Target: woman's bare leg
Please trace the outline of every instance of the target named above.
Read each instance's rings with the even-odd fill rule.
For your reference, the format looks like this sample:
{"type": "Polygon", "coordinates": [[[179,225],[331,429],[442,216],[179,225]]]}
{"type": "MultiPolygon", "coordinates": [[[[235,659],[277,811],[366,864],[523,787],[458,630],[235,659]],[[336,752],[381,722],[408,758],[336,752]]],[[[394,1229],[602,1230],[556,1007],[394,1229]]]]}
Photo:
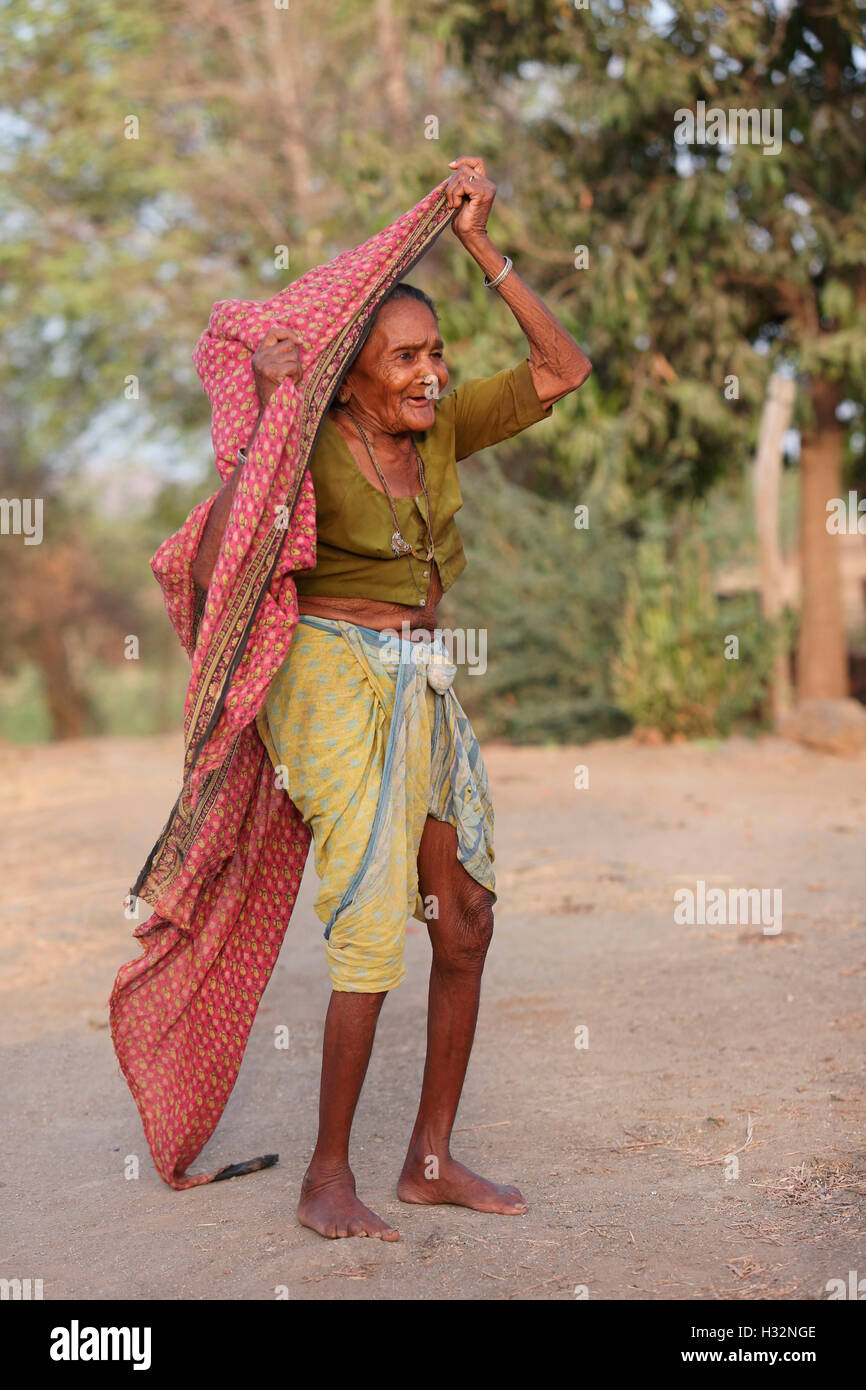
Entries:
{"type": "Polygon", "coordinates": [[[354,1177],[349,1166],[349,1142],[352,1123],[371,1054],[377,1020],[386,993],[369,994],[333,991],[325,1021],[319,1114],[319,1131],[315,1150],[303,1181],[297,1215],[300,1222],[327,1237],[369,1236],[391,1241],[397,1240],[399,1235],[356,1197],[354,1177]]]}
{"type": "Polygon", "coordinates": [[[468,874],[457,858],[457,835],[454,827],[427,816],[418,857],[419,881],[422,897],[436,896],[439,916],[427,923],[433,950],[428,1003],[427,1054],[418,1113],[397,1190],[401,1200],[418,1203],[450,1203],[503,1214],[521,1214],[528,1208],[517,1188],[495,1184],[470,1171],[450,1155],[450,1140],[474,1038],[484,961],[493,931],[492,894],[468,874]]]}

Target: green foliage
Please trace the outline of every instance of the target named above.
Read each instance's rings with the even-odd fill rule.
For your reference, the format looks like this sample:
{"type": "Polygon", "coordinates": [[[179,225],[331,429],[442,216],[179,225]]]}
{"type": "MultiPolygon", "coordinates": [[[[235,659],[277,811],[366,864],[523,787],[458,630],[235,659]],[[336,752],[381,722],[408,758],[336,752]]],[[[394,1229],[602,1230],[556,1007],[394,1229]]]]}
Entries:
{"type": "Polygon", "coordinates": [[[99,721],[100,731],[109,736],[142,737],[158,733],[178,730],[182,723],[184,701],[189,678],[189,664],[178,648],[163,667],[146,659],[125,662],[121,668],[96,664],[89,673],[89,686],[99,721]]]}
{"type": "MultiPolygon", "coordinates": [[[[768,372],[778,357],[839,382],[843,393],[862,403],[866,394],[866,300],[862,250],[866,237],[866,73],[861,60],[866,12],[860,0],[795,0],[791,3],[679,0],[660,12],[646,0],[595,0],[584,10],[562,0],[496,0],[462,20],[455,32],[481,101],[496,110],[509,193],[499,215],[522,268],[587,348],[594,365],[593,390],[564,403],[575,453],[584,465],[641,494],[653,487],[672,504],[703,494],[749,456],[754,446],[768,372]],[[675,145],[675,115],[701,101],[714,108],[780,111],[783,137],[780,152],[766,155],[755,143],[675,145]],[[589,268],[571,269],[570,250],[586,246],[589,268]],[[724,379],[739,376],[739,397],[723,399],[724,379]]],[[[546,477],[563,476],[564,454],[558,447],[549,458],[546,477]]],[[[808,390],[800,392],[799,420],[808,421],[808,390]]]]}
{"type": "Polygon", "coordinates": [[[440,609],[440,627],[463,627],[485,632],[488,669],[481,675],[459,670],[455,691],[479,734],[522,742],[577,741],[626,731],[627,722],[614,706],[608,675],[611,632],[622,603],[626,569],[633,545],[621,527],[605,518],[601,508],[590,507],[588,529],[575,529],[574,503],[545,500],[508,481],[496,463],[486,455],[460,473],[464,507],[459,514],[468,568],[440,609]]]}
{"type": "Polygon", "coordinates": [[[19,662],[13,676],[6,677],[0,676],[0,740],[22,744],[43,742],[51,738],[52,730],[44,698],[44,684],[41,672],[35,664],[19,662]]]}
{"type": "Polygon", "coordinates": [[[620,708],[636,725],[657,728],[669,737],[674,734],[696,737],[730,734],[739,721],[761,717],[776,645],[786,639],[784,627],[770,624],[761,617],[754,594],[722,602],[713,595],[707,543],[699,537],[687,535],[671,559],[657,527],[639,543],[634,565],[627,580],[625,605],[616,626],[619,648],[613,667],[613,693],[620,708]],[[738,639],[735,650],[730,638],[738,639]]]}
{"type": "MultiPolygon", "coordinates": [[[[93,715],[93,732],[103,736],[140,737],[177,730],[181,727],[186,690],[189,678],[189,664],[177,643],[164,664],[152,661],[146,638],[141,660],[112,664],[95,661],[88,662],[85,684],[93,715]]],[[[33,664],[21,664],[12,678],[0,679],[0,739],[15,744],[27,744],[51,740],[52,732],[43,673],[33,664]]]]}

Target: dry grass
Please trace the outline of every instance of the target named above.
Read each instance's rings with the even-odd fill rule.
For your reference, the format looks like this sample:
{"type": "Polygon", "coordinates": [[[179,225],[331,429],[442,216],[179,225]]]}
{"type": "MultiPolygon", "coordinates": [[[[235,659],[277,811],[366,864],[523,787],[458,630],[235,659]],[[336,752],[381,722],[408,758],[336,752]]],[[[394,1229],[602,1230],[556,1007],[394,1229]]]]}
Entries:
{"type": "Polygon", "coordinates": [[[856,1155],[846,1159],[826,1159],[814,1158],[803,1162],[773,1181],[753,1184],[768,1191],[786,1205],[801,1207],[831,1204],[835,1207],[859,1207],[862,1203],[857,1199],[866,1198],[866,1155],[856,1155]],[[851,1194],[852,1200],[839,1200],[844,1194],[851,1194]]]}
{"type": "Polygon", "coordinates": [[[731,1156],[742,1152],[753,1145],[753,1122],[750,1114],[747,1118],[745,1137],[737,1147],[726,1147],[721,1154],[713,1153],[705,1146],[706,1136],[727,1127],[727,1121],[719,1117],[709,1116],[699,1123],[686,1127],[681,1125],[672,1130],[665,1125],[655,1132],[652,1127],[643,1126],[650,1131],[640,1136],[624,1129],[625,1141],[605,1151],[621,1155],[645,1152],[655,1147],[684,1156],[696,1167],[725,1163],[731,1156]]]}

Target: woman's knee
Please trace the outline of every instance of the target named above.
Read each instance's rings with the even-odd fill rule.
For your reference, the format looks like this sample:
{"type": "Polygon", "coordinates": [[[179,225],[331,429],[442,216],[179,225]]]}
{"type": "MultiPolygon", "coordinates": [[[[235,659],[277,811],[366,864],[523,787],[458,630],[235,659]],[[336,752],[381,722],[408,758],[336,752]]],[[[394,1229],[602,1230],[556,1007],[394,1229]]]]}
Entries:
{"type": "Polygon", "coordinates": [[[493,934],[493,896],[485,887],[473,883],[473,887],[460,893],[450,905],[446,904],[435,930],[431,930],[434,959],[441,965],[454,969],[478,969],[483,965],[493,934]]]}

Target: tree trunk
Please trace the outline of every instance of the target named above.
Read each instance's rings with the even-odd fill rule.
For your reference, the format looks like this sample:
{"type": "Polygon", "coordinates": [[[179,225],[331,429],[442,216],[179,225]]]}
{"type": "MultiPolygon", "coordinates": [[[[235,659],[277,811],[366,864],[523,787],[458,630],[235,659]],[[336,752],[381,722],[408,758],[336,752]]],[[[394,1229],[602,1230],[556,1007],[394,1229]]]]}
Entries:
{"type": "MultiPolygon", "coordinates": [[[[779,542],[779,489],[781,477],[784,436],[791,423],[796,387],[794,379],[773,374],[768,384],[753,472],[753,484],[761,605],[763,615],[770,620],[777,620],[783,610],[782,587],[782,560],[779,542]]],[[[771,678],[770,697],[771,713],[774,723],[791,710],[788,651],[780,651],[776,657],[771,678]]]]}
{"type": "Polygon", "coordinates": [[[401,23],[394,10],[393,0],[376,0],[376,29],[384,92],[388,109],[392,140],[401,149],[407,145],[409,130],[409,100],[405,69],[405,58],[401,23]]]}
{"type": "Polygon", "coordinates": [[[289,170],[296,215],[310,197],[311,169],[306,139],[308,117],[305,107],[302,73],[302,46],[294,16],[290,19],[287,11],[277,11],[272,0],[260,0],[266,43],[266,54],[272,77],[271,90],[274,106],[282,125],[281,147],[289,170]]]}
{"type": "Polygon", "coordinates": [[[51,738],[57,740],[84,737],[92,728],[92,712],[88,698],[76,681],[67,656],[60,625],[45,618],[27,653],[37,665],[43,676],[46,703],[51,723],[51,738]]]}
{"type": "Polygon", "coordinates": [[[842,496],[842,468],[843,432],[834,412],[842,396],[834,382],[814,381],[811,396],[815,419],[814,428],[803,434],[801,456],[801,510],[800,525],[802,594],[797,659],[797,700],[817,698],[847,698],[848,690],[846,638],[841,593],[838,538],[827,531],[827,501],[842,496]]]}

